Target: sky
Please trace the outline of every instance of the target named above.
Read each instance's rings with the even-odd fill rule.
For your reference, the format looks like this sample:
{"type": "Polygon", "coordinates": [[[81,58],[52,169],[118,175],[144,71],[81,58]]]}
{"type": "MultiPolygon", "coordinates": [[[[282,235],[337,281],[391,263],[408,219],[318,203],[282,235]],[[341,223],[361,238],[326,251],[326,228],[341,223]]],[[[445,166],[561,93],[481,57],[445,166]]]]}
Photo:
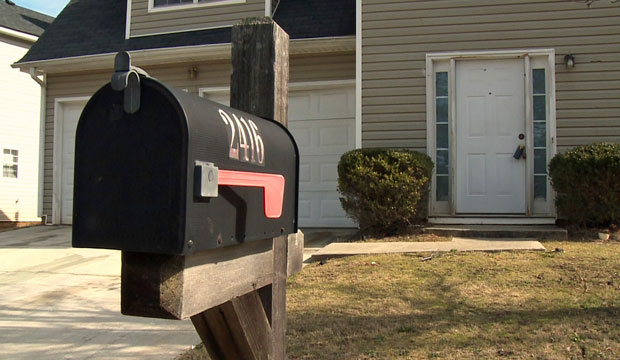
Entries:
{"type": "Polygon", "coordinates": [[[69,2],[69,0],[12,0],[16,5],[46,14],[50,16],[56,17],[60,12],[69,2]]]}

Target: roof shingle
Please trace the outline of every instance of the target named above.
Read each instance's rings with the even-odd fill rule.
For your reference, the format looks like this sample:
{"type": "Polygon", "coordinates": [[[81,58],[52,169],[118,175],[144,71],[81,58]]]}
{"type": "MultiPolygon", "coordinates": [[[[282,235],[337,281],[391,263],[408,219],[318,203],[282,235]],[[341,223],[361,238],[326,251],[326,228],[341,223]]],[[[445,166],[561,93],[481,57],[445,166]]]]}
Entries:
{"type": "Polygon", "coordinates": [[[38,12],[18,6],[9,1],[4,0],[0,0],[0,26],[24,33],[37,36],[41,35],[44,31],[52,22],[54,18],[38,12]]]}
{"type": "MultiPolygon", "coordinates": [[[[211,44],[229,43],[231,38],[231,27],[138,37],[125,40],[126,0],[73,0],[59,15],[54,22],[18,63],[117,52],[121,50],[137,50],[211,44]]],[[[293,39],[355,35],[355,0],[281,0],[274,18],[293,39]]]]}

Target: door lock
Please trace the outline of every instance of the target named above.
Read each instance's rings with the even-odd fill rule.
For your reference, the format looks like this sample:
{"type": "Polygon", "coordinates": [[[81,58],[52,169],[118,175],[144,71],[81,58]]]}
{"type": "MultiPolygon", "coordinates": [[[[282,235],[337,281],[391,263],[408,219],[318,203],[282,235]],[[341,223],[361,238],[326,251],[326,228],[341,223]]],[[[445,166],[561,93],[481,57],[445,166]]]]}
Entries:
{"type": "Polygon", "coordinates": [[[523,145],[519,145],[516,150],[513,156],[517,160],[521,158],[526,159],[526,155],[525,146],[523,145]]]}

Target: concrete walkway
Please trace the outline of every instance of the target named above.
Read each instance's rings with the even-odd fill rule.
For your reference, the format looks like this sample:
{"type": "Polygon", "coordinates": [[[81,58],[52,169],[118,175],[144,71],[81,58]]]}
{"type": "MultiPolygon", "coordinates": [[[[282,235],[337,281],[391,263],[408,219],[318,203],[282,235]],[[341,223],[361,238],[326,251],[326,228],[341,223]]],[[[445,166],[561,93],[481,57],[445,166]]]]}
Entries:
{"type": "Polygon", "coordinates": [[[312,255],[311,260],[317,260],[334,257],[357,255],[383,254],[394,253],[419,253],[457,251],[485,251],[489,252],[498,251],[508,251],[523,250],[544,251],[546,250],[541,243],[533,239],[468,239],[455,237],[450,242],[383,242],[361,243],[332,243],[316,251],[312,255]]]}
{"type": "Polygon", "coordinates": [[[163,320],[123,316],[120,312],[120,274],[121,264],[119,251],[88,249],[72,249],[70,243],[71,227],[39,227],[0,232],[0,359],[155,359],[170,360],[200,341],[190,321],[163,320]]]}

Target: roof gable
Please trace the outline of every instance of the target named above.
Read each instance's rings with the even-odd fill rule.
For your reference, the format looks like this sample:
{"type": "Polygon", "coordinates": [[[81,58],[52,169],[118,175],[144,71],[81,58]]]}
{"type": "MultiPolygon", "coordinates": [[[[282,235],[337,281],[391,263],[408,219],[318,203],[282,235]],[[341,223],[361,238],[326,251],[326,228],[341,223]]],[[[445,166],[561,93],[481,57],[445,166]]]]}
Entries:
{"type": "Polygon", "coordinates": [[[52,22],[54,18],[29,9],[24,8],[14,4],[10,1],[0,0],[0,26],[24,33],[36,36],[41,35],[44,31],[52,22]]]}
{"type": "MultiPolygon", "coordinates": [[[[53,23],[18,63],[119,52],[121,50],[138,50],[212,44],[230,43],[231,35],[230,27],[147,36],[125,39],[126,0],[73,0],[59,15],[53,23]]],[[[282,0],[273,18],[290,34],[292,39],[345,36],[355,34],[355,0],[282,0]]]]}

